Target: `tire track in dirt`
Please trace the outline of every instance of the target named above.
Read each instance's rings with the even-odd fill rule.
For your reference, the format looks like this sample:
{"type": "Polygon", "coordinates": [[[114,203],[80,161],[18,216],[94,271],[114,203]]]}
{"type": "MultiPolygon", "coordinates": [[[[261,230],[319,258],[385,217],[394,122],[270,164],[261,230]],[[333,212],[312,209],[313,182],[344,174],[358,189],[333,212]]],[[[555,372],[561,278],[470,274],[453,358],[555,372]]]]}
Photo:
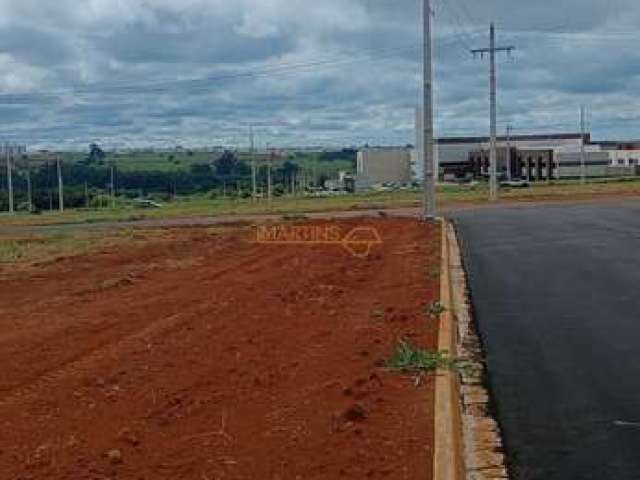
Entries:
{"type": "MultiPolygon", "coordinates": [[[[102,283],[114,280],[105,273],[127,266],[127,272],[121,272],[122,286],[126,286],[128,280],[140,278],[149,273],[171,271],[170,266],[162,267],[159,260],[169,257],[174,257],[174,252],[170,250],[153,253],[150,258],[145,258],[145,252],[141,251],[142,259],[126,265],[104,265],[112,255],[117,255],[118,251],[114,249],[98,256],[97,264],[92,261],[95,254],[64,258],[65,262],[78,260],[85,271],[84,279],[85,285],[81,280],[78,288],[61,287],[61,292],[58,286],[58,278],[69,274],[65,266],[61,266],[55,262],[43,266],[44,271],[28,272],[29,277],[36,281],[39,288],[37,296],[33,291],[24,292],[17,299],[15,293],[5,300],[4,296],[7,290],[0,291],[0,317],[6,316],[10,311],[12,316],[45,310],[66,305],[71,297],[86,294],[99,293],[110,288],[99,289],[94,285],[86,285],[86,282],[102,283]],[[88,259],[92,259],[90,266],[86,264],[88,259]]],[[[199,249],[186,256],[191,259],[195,257],[215,258],[219,261],[225,261],[237,257],[241,254],[235,246],[246,241],[246,236],[239,236],[221,244],[215,244],[202,253],[199,249]]],[[[23,283],[25,278],[17,273],[1,280],[11,288],[11,282],[15,281],[23,283]]],[[[249,251],[249,256],[255,248],[254,244],[244,245],[249,251]]],[[[129,257],[135,259],[134,254],[129,257]]]]}
{"type": "MultiPolygon", "coordinates": [[[[136,286],[137,282],[144,282],[146,296],[152,295],[159,296],[166,292],[175,290],[175,285],[155,287],[165,292],[149,291],[149,287],[154,288],[153,278],[147,279],[147,275],[152,274],[161,275],[166,274],[171,275],[177,271],[173,269],[145,269],[146,262],[129,267],[126,272],[113,272],[117,279],[130,279],[130,282],[116,281],[112,287],[100,289],[83,287],[71,290],[66,290],[59,294],[54,291],[43,294],[39,292],[37,296],[47,298],[39,301],[32,301],[24,305],[17,305],[7,302],[7,308],[0,307],[0,318],[5,317],[14,324],[13,331],[26,330],[32,327],[24,324],[22,320],[16,321],[20,316],[28,316],[32,313],[41,313],[47,311],[49,318],[52,309],[59,306],[63,307],[67,306],[70,300],[76,302],[75,297],[85,297],[116,293],[121,290],[136,286]],[[132,278],[129,274],[132,271],[139,273],[132,278]]],[[[225,262],[239,256],[237,252],[222,252],[223,256],[219,258],[221,252],[209,252],[208,257],[201,257],[202,261],[214,258],[218,261],[225,262]]],[[[241,263],[245,258],[248,263],[255,259],[257,254],[254,250],[247,255],[242,255],[241,263]]],[[[229,269],[237,267],[233,265],[217,273],[213,271],[213,275],[221,275],[229,272],[229,269]]],[[[113,279],[112,277],[96,279],[98,282],[107,279],[113,279]]],[[[206,265],[199,265],[199,268],[206,268],[206,265]]],[[[140,305],[140,301],[135,302],[140,305]]]]}
{"type": "MultiPolygon", "coordinates": [[[[143,341],[166,330],[176,327],[182,319],[190,318],[201,309],[202,305],[198,304],[186,311],[164,317],[112,341],[85,352],[65,362],[54,369],[38,376],[27,383],[8,390],[4,395],[0,396],[0,408],[4,407],[19,400],[23,401],[37,390],[46,389],[52,384],[67,376],[71,376],[78,373],[86,373],[91,371],[89,365],[102,359],[118,357],[117,353],[133,347],[140,347],[139,342],[143,341]]],[[[265,257],[263,252],[258,251],[251,254],[236,263],[213,272],[216,277],[251,266],[258,267],[262,264],[273,263],[278,264],[286,254],[284,253],[278,256],[265,257]]]]}

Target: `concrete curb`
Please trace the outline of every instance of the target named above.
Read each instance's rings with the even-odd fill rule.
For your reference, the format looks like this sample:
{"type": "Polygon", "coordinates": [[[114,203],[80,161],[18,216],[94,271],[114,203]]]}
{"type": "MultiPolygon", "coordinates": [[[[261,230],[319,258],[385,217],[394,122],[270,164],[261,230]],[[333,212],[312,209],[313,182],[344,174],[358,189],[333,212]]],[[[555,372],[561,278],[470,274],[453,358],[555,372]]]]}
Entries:
{"type": "MultiPolygon", "coordinates": [[[[435,384],[434,445],[434,465],[433,476],[434,480],[461,480],[465,478],[465,473],[463,439],[459,392],[460,392],[459,376],[456,372],[449,369],[437,371],[435,384]]],[[[442,247],[440,301],[445,310],[440,317],[438,344],[438,350],[449,355],[454,355],[457,350],[458,338],[457,332],[450,271],[451,260],[450,255],[451,251],[448,236],[448,223],[442,220],[442,247]]]]}
{"type": "Polygon", "coordinates": [[[455,328],[456,343],[451,351],[468,367],[455,374],[458,380],[454,401],[460,420],[460,430],[456,432],[461,435],[464,476],[467,480],[503,480],[509,478],[506,466],[501,432],[497,422],[491,417],[490,396],[485,384],[486,366],[481,342],[477,333],[470,306],[466,275],[455,230],[450,223],[445,223],[444,227],[448,252],[448,279],[451,295],[449,299],[455,328]]]}

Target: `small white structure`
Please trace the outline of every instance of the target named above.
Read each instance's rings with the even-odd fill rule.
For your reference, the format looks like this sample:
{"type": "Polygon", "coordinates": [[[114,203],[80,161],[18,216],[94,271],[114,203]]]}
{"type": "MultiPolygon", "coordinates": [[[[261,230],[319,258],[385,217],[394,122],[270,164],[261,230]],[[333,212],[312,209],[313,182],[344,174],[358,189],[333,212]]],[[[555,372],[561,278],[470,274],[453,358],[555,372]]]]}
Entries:
{"type": "Polygon", "coordinates": [[[358,189],[367,188],[388,183],[399,184],[407,184],[412,181],[411,162],[411,148],[387,147],[389,148],[368,148],[359,151],[357,155],[357,165],[356,186],[358,189]]]}

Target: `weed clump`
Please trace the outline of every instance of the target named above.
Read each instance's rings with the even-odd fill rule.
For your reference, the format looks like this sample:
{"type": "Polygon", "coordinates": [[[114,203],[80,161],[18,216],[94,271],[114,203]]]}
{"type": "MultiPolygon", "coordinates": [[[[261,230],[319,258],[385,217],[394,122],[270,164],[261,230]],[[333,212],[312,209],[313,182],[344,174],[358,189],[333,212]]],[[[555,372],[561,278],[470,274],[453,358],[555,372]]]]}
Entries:
{"type": "Polygon", "coordinates": [[[437,318],[438,317],[443,314],[446,310],[446,309],[441,303],[437,301],[433,303],[426,307],[426,312],[425,312],[428,316],[437,318]]]}
{"type": "Polygon", "coordinates": [[[461,365],[457,359],[452,359],[447,352],[434,352],[421,349],[416,347],[407,341],[401,340],[392,357],[387,361],[386,366],[389,370],[405,373],[418,373],[433,372],[441,368],[448,369],[458,369],[461,365]]]}

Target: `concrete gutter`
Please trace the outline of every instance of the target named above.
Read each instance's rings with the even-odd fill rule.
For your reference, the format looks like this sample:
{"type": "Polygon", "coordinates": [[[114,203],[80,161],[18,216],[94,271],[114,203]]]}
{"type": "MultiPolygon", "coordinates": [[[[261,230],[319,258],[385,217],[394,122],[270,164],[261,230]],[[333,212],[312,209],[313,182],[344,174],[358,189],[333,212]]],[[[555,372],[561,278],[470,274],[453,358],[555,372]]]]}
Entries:
{"type": "MultiPolygon", "coordinates": [[[[434,467],[433,476],[434,480],[462,480],[465,476],[464,456],[461,414],[460,388],[458,372],[448,369],[442,369],[437,372],[435,384],[435,406],[434,467]]],[[[448,225],[447,221],[442,221],[442,249],[441,272],[440,303],[445,308],[440,317],[438,344],[438,350],[449,355],[454,355],[457,350],[458,339],[454,309],[452,298],[453,296],[450,271],[451,260],[450,256],[451,250],[448,235],[448,225]]]]}

